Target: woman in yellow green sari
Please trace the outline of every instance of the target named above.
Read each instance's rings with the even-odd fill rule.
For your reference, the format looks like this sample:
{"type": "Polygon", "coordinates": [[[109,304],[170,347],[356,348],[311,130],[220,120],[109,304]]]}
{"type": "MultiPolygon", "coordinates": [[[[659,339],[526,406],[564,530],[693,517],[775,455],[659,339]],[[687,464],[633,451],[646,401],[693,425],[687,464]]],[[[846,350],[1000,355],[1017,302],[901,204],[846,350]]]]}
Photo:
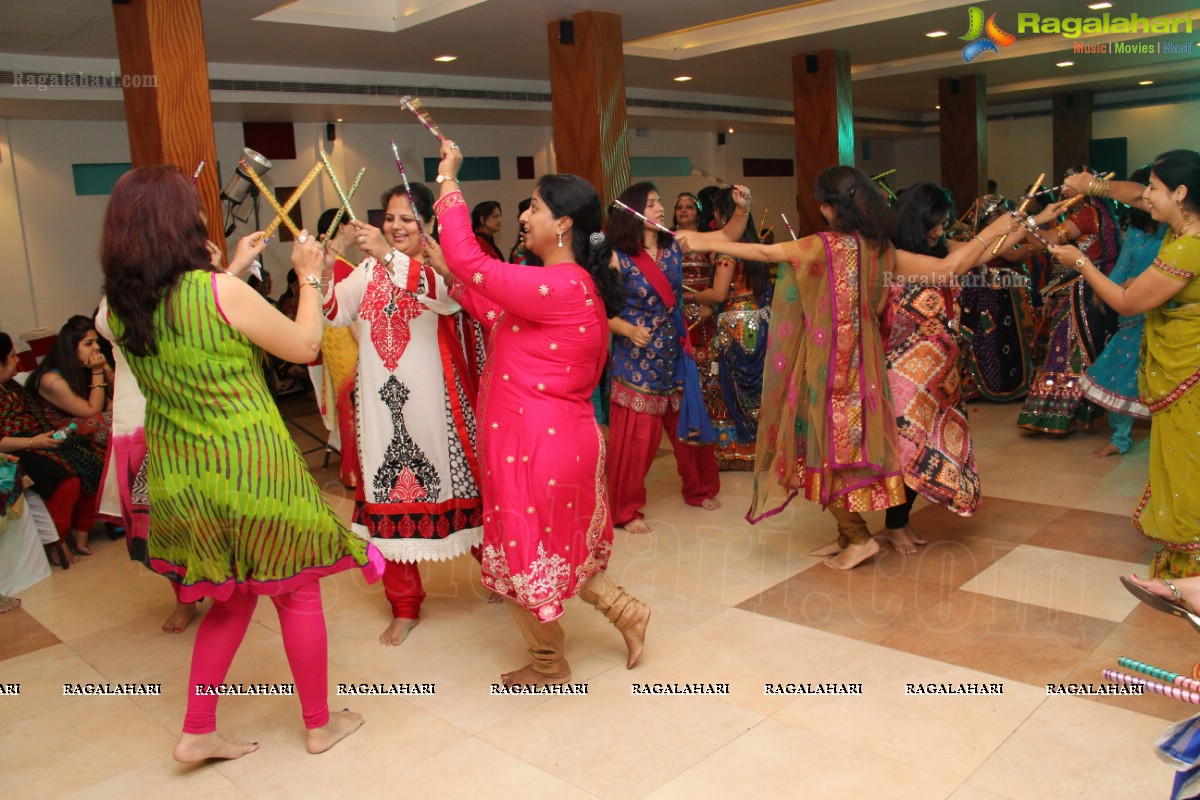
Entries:
{"type": "Polygon", "coordinates": [[[1163,548],[1151,562],[1151,580],[1123,580],[1130,591],[1146,602],[1169,613],[1184,612],[1200,628],[1192,603],[1200,604],[1200,494],[1195,489],[1200,476],[1200,392],[1194,388],[1200,383],[1200,152],[1176,149],[1159,156],[1154,162],[1148,187],[1130,182],[1111,182],[1086,174],[1067,179],[1078,190],[1106,196],[1144,210],[1170,227],[1151,267],[1125,286],[1110,281],[1074,246],[1052,247],[1052,252],[1064,265],[1074,265],[1106,304],[1126,316],[1145,312],[1138,394],[1152,413],[1148,485],[1133,515],[1133,524],[1142,534],[1163,548]]]}

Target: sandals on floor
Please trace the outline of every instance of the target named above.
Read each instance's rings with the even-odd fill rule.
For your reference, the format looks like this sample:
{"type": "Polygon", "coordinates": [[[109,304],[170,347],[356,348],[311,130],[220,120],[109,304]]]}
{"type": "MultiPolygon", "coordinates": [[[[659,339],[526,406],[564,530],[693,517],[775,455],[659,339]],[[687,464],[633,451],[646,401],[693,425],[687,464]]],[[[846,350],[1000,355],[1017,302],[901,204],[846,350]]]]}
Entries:
{"type": "Polygon", "coordinates": [[[1176,602],[1164,599],[1135,583],[1125,576],[1121,576],[1120,580],[1123,586],[1141,602],[1159,611],[1183,618],[1196,630],[1200,633],[1200,617],[1171,581],[1166,579],[1160,579],[1175,596],[1176,602]]]}

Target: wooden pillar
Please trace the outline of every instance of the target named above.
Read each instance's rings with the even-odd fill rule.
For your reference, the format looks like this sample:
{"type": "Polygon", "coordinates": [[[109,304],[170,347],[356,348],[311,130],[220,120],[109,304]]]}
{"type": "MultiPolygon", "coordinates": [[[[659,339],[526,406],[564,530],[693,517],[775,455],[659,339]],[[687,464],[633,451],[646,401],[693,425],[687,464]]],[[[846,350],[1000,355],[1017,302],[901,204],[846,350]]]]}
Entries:
{"type": "Polygon", "coordinates": [[[207,163],[197,185],[208,221],[209,238],[224,249],[216,154],[200,0],[133,0],[113,4],[121,72],[126,77],[123,94],[133,167],[173,163],[190,176],[202,159],[207,163]]]}
{"type": "Polygon", "coordinates": [[[798,235],[804,236],[828,227],[819,213],[819,201],[815,198],[813,188],[818,175],[831,165],[854,165],[854,142],[849,51],[842,50],[826,50],[815,53],[795,55],[792,60],[793,92],[795,123],[798,235]]]}
{"type": "Polygon", "coordinates": [[[617,14],[588,11],[548,24],[549,56],[556,172],[575,174],[589,181],[597,190],[605,207],[630,184],[630,173],[621,20],[617,14]]]}
{"type": "Polygon", "coordinates": [[[1068,167],[1090,163],[1089,149],[1092,129],[1093,96],[1091,91],[1079,91],[1055,93],[1052,98],[1053,112],[1052,138],[1053,144],[1053,175],[1047,178],[1049,185],[1058,185],[1068,167]]]}
{"type": "Polygon", "coordinates": [[[958,78],[941,78],[938,82],[940,109],[939,119],[941,184],[950,190],[959,213],[970,207],[976,198],[986,191],[988,154],[987,147],[986,80],[983,75],[966,75],[958,78]]]}

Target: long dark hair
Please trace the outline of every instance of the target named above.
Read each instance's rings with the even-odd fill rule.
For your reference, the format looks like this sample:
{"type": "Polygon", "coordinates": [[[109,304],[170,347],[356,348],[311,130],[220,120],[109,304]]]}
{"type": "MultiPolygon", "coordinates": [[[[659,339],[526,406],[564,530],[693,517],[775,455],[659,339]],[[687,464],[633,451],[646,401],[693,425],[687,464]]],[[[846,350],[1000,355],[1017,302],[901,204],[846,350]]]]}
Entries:
{"type": "Polygon", "coordinates": [[[125,173],[115,184],[105,216],[100,252],[105,291],[111,308],[124,327],[118,343],[136,357],[156,354],[154,311],[167,299],[181,275],[192,270],[214,272],[206,246],[207,236],[197,191],[178,168],[164,165],[138,168],[125,173]]]}
{"type": "Polygon", "coordinates": [[[1194,212],[1200,211],[1200,153],[1192,150],[1179,149],[1166,152],[1158,156],[1152,164],[1152,171],[1169,190],[1173,190],[1180,185],[1184,185],[1188,191],[1185,203],[1194,212]]]}
{"type": "Polygon", "coordinates": [[[715,185],[704,186],[697,194],[698,202],[698,231],[703,232],[711,231],[714,217],[714,197],[720,191],[720,187],[715,185]]]}
{"type": "Polygon", "coordinates": [[[0,361],[4,361],[7,360],[14,350],[14,344],[10,335],[4,332],[0,331],[0,361]]]}
{"type": "Polygon", "coordinates": [[[953,216],[953,203],[947,190],[934,182],[920,182],[901,192],[898,203],[894,210],[894,230],[891,240],[896,248],[916,253],[944,258],[949,253],[944,234],[932,248],[928,243],[928,233],[940,224],[948,225],[948,218],[953,216]]]}
{"type": "Polygon", "coordinates": [[[82,315],[74,315],[63,325],[52,347],[41,362],[32,372],[26,382],[27,387],[36,392],[40,383],[47,372],[58,371],[63,377],[74,394],[84,399],[88,399],[91,370],[78,362],[78,345],[89,332],[95,333],[95,327],[92,320],[82,315]]]}
{"type": "MultiPolygon", "coordinates": [[[[1139,208],[1130,206],[1127,210],[1127,227],[1138,229],[1148,234],[1152,234],[1157,230],[1159,223],[1155,221],[1149,213],[1139,208]]],[[[1136,170],[1129,176],[1129,180],[1140,184],[1144,186],[1148,184],[1151,172],[1151,168],[1147,165],[1136,170]]]]}
{"type": "MultiPolygon", "coordinates": [[[[627,255],[634,255],[644,248],[644,239],[645,223],[637,217],[614,204],[610,211],[606,233],[612,248],[627,255]]],[[[657,192],[655,185],[650,182],[640,182],[631,185],[619,195],[618,200],[638,212],[644,213],[650,192],[657,192]]],[[[673,241],[671,235],[661,230],[657,230],[657,243],[660,248],[669,247],[673,241]]]]}
{"type": "MultiPolygon", "coordinates": [[[[765,262],[746,260],[741,262],[744,282],[756,298],[761,298],[766,290],[771,284],[771,266],[765,262]]],[[[720,190],[713,198],[714,218],[718,216],[728,222],[736,212],[737,206],[733,199],[733,191],[730,186],[720,190]]],[[[753,220],[749,220],[740,241],[754,243],[760,242],[753,220]]]]}
{"type": "Polygon", "coordinates": [[[619,273],[610,267],[612,248],[601,232],[602,222],[600,199],[594,188],[582,178],[568,174],[548,174],[541,177],[537,184],[537,191],[541,199],[556,219],[566,217],[572,219],[571,242],[574,261],[585,268],[592,277],[605,307],[607,317],[612,318],[618,314],[624,302],[624,293],[619,273]]]}
{"type": "Polygon", "coordinates": [[[867,175],[853,167],[836,165],[822,170],[816,182],[815,191],[818,200],[832,209],[834,216],[830,226],[833,231],[848,234],[857,233],[878,253],[882,254],[889,246],[890,212],[876,186],[867,175]]]}

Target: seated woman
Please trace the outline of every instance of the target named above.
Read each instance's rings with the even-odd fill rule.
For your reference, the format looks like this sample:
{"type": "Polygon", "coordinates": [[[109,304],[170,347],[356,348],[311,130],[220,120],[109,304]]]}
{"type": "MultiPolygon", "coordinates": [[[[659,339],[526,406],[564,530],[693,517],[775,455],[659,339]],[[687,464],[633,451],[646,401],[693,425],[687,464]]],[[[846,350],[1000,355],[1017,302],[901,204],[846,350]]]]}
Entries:
{"type": "Polygon", "coordinates": [[[49,407],[51,418],[62,417],[65,423],[71,418],[90,418],[111,410],[111,387],[114,373],[101,351],[98,335],[91,320],[87,316],[77,315],[70,318],[61,329],[54,345],[43,361],[32,372],[26,384],[28,389],[39,396],[49,407]]]}
{"type": "MultiPolygon", "coordinates": [[[[44,500],[61,540],[80,553],[89,554],[85,547],[88,533],[96,516],[96,492],[100,476],[100,464],[85,437],[72,436],[62,441],[53,437],[55,426],[48,421],[43,407],[28,390],[14,380],[20,364],[10,336],[0,332],[0,452],[15,455],[23,472],[33,480],[33,488],[44,500]]],[[[67,568],[75,558],[48,548],[48,553],[58,553],[60,567],[67,568]]]]}

